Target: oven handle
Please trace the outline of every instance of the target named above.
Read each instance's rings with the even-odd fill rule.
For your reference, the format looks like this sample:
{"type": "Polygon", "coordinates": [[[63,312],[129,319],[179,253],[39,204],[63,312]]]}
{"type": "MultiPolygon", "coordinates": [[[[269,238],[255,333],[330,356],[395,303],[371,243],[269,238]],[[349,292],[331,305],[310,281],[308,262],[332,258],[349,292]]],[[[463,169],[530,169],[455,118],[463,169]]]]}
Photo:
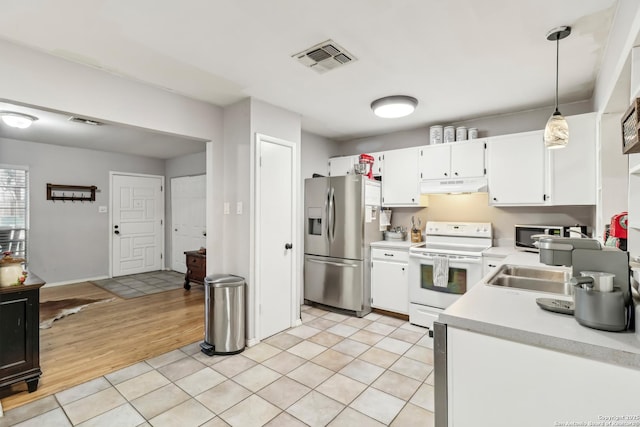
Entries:
{"type": "MultiPolygon", "coordinates": [[[[482,264],[482,258],[473,258],[471,257],[467,258],[461,257],[455,258],[449,257],[449,263],[462,262],[469,264],[482,264]]],[[[423,260],[430,260],[428,261],[434,260],[434,257],[430,255],[411,253],[410,256],[416,258],[423,260]]]]}

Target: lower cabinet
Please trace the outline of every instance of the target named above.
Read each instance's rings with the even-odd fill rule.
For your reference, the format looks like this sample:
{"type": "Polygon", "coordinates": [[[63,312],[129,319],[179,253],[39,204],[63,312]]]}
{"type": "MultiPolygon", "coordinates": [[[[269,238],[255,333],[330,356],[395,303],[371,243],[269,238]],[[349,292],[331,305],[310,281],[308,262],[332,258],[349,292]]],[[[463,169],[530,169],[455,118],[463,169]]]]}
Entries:
{"type": "Polygon", "coordinates": [[[407,315],[409,311],[408,280],[408,250],[372,248],[371,294],[372,298],[371,307],[407,315]]]}

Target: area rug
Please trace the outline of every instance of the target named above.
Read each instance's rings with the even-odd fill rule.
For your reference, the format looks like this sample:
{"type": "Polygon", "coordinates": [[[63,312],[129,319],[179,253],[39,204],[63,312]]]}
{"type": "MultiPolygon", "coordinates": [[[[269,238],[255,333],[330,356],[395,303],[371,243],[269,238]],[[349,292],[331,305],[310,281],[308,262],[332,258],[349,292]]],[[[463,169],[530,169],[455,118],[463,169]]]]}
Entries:
{"type": "Polygon", "coordinates": [[[117,277],[101,280],[96,280],[91,283],[112,293],[124,299],[129,299],[157,293],[183,288],[184,280],[184,274],[173,271],[155,271],[151,272],[117,277]]]}
{"type": "Polygon", "coordinates": [[[45,302],[40,303],[40,329],[47,329],[52,327],[54,321],[64,317],[78,312],[84,308],[92,304],[104,303],[112,301],[116,298],[98,299],[90,299],[72,298],[70,299],[45,301],[45,302]]]}

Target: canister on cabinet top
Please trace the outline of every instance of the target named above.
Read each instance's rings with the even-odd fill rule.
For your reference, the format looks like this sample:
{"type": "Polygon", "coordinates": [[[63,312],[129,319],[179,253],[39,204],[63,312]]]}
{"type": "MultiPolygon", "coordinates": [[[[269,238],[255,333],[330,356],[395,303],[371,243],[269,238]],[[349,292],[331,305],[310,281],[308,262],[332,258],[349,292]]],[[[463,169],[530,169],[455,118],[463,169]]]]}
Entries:
{"type": "Polygon", "coordinates": [[[443,142],[443,127],[440,125],[435,125],[430,127],[430,144],[439,144],[443,142]]]}
{"type": "Polygon", "coordinates": [[[478,137],[478,129],[476,128],[469,128],[468,131],[468,139],[477,139],[478,137]]]}
{"type": "Polygon", "coordinates": [[[455,140],[455,128],[452,126],[446,126],[444,129],[444,141],[445,143],[450,142],[454,142],[455,140]]]}
{"type": "Polygon", "coordinates": [[[467,128],[465,127],[457,127],[456,130],[456,141],[462,141],[467,140],[467,128]]]}

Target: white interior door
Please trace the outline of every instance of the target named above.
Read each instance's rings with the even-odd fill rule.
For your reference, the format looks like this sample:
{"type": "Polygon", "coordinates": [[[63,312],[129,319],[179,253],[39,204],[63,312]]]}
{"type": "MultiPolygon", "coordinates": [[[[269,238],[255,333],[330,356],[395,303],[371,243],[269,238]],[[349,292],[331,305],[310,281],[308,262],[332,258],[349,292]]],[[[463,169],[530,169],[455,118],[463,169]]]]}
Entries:
{"type": "Polygon", "coordinates": [[[112,277],[159,270],[163,267],[162,255],[164,242],[163,235],[164,209],[163,188],[163,176],[151,176],[112,174],[111,186],[112,240],[112,277]]]}
{"type": "Polygon", "coordinates": [[[263,136],[258,136],[258,148],[257,153],[259,157],[257,188],[258,234],[257,238],[258,252],[258,284],[259,288],[258,303],[258,338],[263,339],[291,327],[293,319],[294,304],[297,299],[293,285],[295,259],[294,255],[300,248],[288,246],[295,242],[295,217],[294,212],[295,202],[295,144],[263,136]]]}
{"type": "Polygon", "coordinates": [[[194,251],[206,245],[206,210],[205,206],[206,200],[206,175],[171,178],[171,204],[172,226],[172,239],[171,244],[172,252],[172,270],[183,273],[187,272],[184,251],[194,251]]]}

